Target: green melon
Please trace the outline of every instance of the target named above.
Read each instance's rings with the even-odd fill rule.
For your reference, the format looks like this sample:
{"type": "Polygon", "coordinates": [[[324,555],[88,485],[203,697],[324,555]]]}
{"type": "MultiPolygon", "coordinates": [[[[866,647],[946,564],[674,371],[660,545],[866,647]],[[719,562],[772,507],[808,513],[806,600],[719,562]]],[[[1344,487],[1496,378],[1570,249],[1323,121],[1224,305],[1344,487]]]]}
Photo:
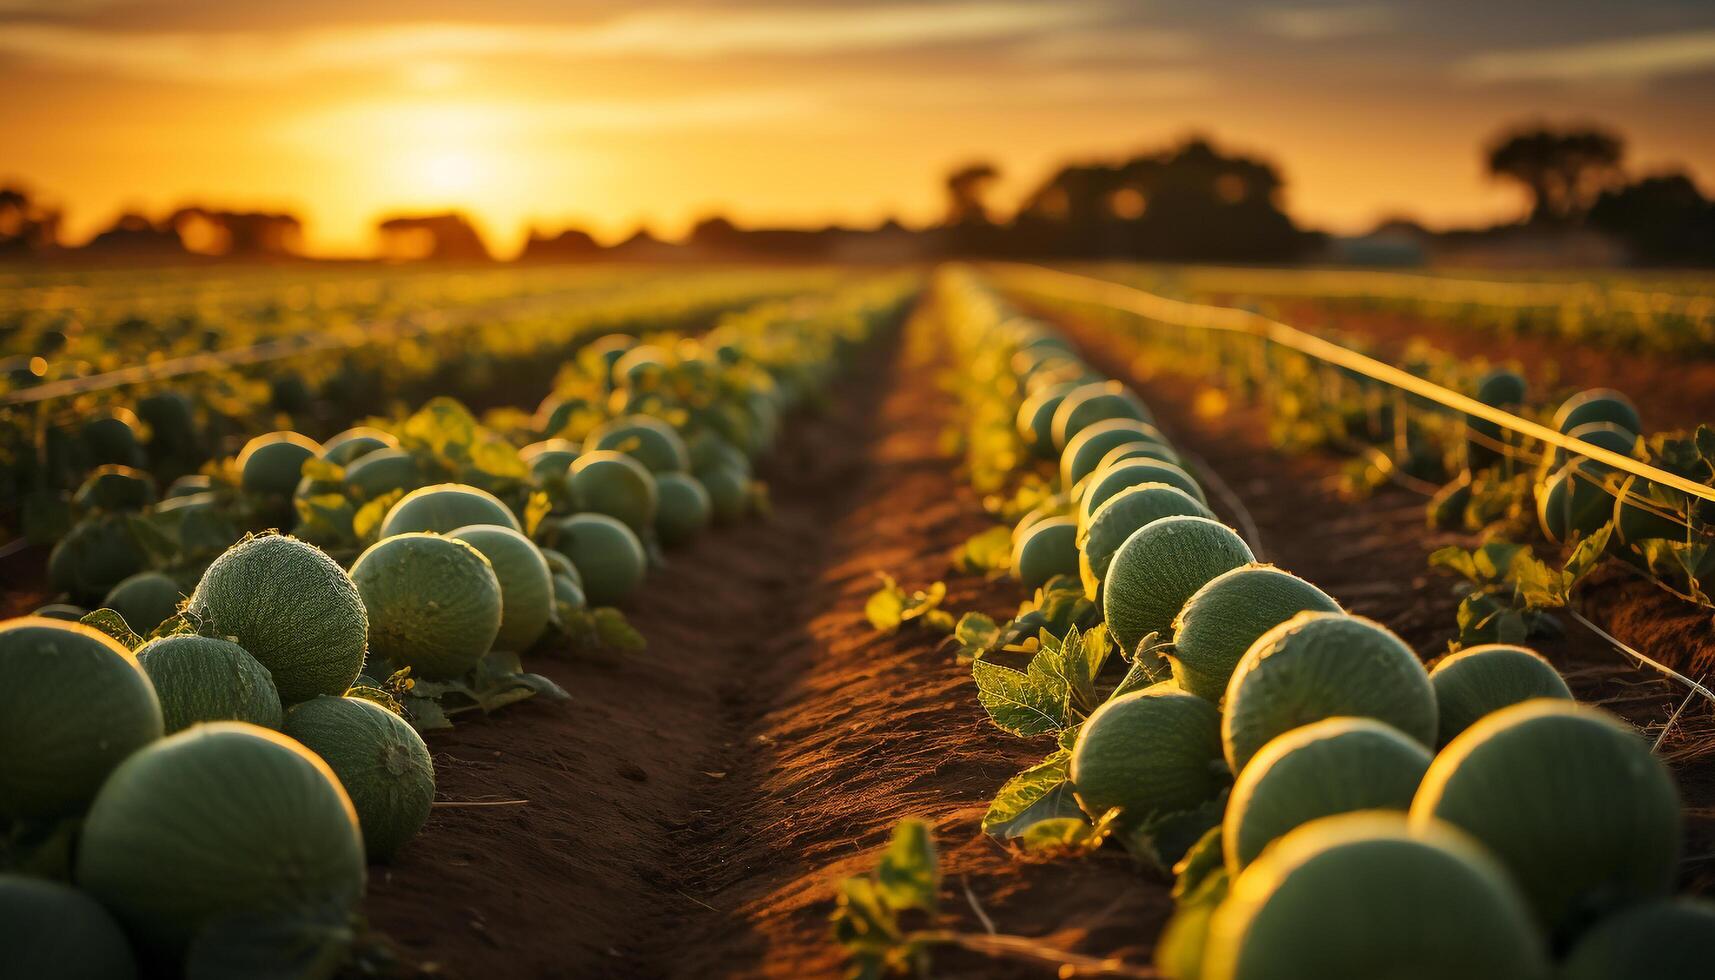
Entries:
{"type": "Polygon", "coordinates": [[[252,536],[227,550],[208,567],[192,595],[185,610],[214,635],[231,637],[269,671],[283,700],[288,704],[322,694],[343,694],[362,670],[369,627],[364,603],[352,579],[341,566],[315,547],[285,535],[252,536]]]}
{"type": "Polygon", "coordinates": [[[137,432],[137,418],[128,410],[121,408],[111,414],[92,417],[85,420],[80,427],[80,438],[96,464],[116,463],[131,466],[144,466],[145,456],[137,432]]]}
{"type": "Polygon", "coordinates": [[[539,484],[550,481],[562,480],[568,476],[571,465],[579,455],[577,444],[562,438],[551,438],[525,446],[519,453],[520,460],[529,467],[534,481],[539,484]]]}
{"type": "Polygon", "coordinates": [[[1546,952],[1520,896],[1502,868],[1474,842],[1444,826],[1409,827],[1401,815],[1374,811],[1337,815],[1312,821],[1284,836],[1232,882],[1230,892],[1212,917],[1201,980],[1540,980],[1550,975],[1546,952]]]}
{"type": "Polygon", "coordinates": [[[683,439],[673,427],[658,419],[640,415],[632,415],[608,421],[590,433],[583,446],[585,454],[606,450],[621,452],[637,460],[653,473],[682,472],[690,468],[689,454],[683,439]]]}
{"type": "Polygon", "coordinates": [[[1060,458],[1061,488],[1069,489],[1094,471],[1109,452],[1120,446],[1139,441],[1166,444],[1165,440],[1152,424],[1134,419],[1112,419],[1095,423],[1087,427],[1066,446],[1060,458]]]}
{"type": "Polygon", "coordinates": [[[1108,629],[1124,650],[1133,651],[1148,634],[1155,633],[1165,643],[1186,601],[1217,576],[1255,561],[1250,549],[1234,530],[1204,516],[1162,517],[1134,531],[1114,553],[1102,582],[1103,613],[1108,629]]]}
{"type": "MultiPolygon", "coordinates": [[[[1466,440],[1468,467],[1473,470],[1485,468],[1501,460],[1501,446],[1515,442],[1517,437],[1506,433],[1495,423],[1468,415],[1464,421],[1468,432],[1466,440]]],[[[1523,377],[1509,370],[1494,370],[1480,380],[1475,396],[1476,400],[1493,407],[1512,410],[1523,404],[1528,391],[1527,383],[1523,377]]]]}
{"type": "Polygon", "coordinates": [[[1573,696],[1564,680],[1548,661],[1532,650],[1500,643],[1470,647],[1443,659],[1428,673],[1438,707],[1437,747],[1444,746],[1480,719],[1500,709],[1534,698],[1558,698],[1571,700],[1573,696]]]}
{"type": "Polygon", "coordinates": [[[199,436],[194,405],[186,394],[176,391],[162,391],[140,398],[136,404],[137,413],[150,429],[148,444],[150,458],[160,460],[170,459],[188,462],[199,455],[199,436]]]}
{"type": "Polygon", "coordinates": [[[1172,624],[1174,651],[1171,657],[1174,678],[1188,691],[1219,703],[1237,664],[1260,636],[1303,611],[1340,612],[1338,604],[1314,585],[1271,565],[1251,564],[1211,578],[1185,602],[1172,624]]]}
{"type": "Polygon", "coordinates": [[[613,516],[640,534],[652,526],[659,503],[656,478],[645,466],[630,456],[611,450],[598,450],[584,453],[574,462],[570,471],[570,486],[579,510],[613,516]]]}
{"type": "Polygon", "coordinates": [[[1588,537],[1613,518],[1617,497],[1608,485],[1613,471],[1607,466],[1588,459],[1581,458],[1569,462],[1544,483],[1537,485],[1535,493],[1539,523],[1546,537],[1557,543],[1567,542],[1575,535],[1588,537]]]}
{"type": "Polygon", "coordinates": [[[154,478],[145,472],[117,464],[107,464],[96,469],[86,478],[75,493],[73,502],[80,510],[137,511],[155,503],[159,496],[154,478]]]}
{"type": "Polygon", "coordinates": [[[1060,498],[1056,497],[1031,509],[1022,516],[1014,526],[1010,536],[1015,547],[1024,534],[1033,526],[1046,518],[1068,516],[1065,505],[1060,498]]]}
{"type": "Polygon", "coordinates": [[[486,557],[500,586],[502,597],[502,613],[500,629],[494,641],[494,648],[514,652],[523,652],[531,648],[546,630],[552,612],[553,592],[550,570],[546,560],[534,543],[518,531],[497,525],[474,525],[456,530],[447,536],[469,543],[486,557]]]}
{"type": "Polygon", "coordinates": [[[522,527],[511,510],[495,496],[480,488],[461,484],[440,484],[413,490],[395,503],[383,520],[379,533],[382,538],[413,532],[431,532],[444,534],[468,526],[482,524],[495,524],[522,531],[522,527]]]}
{"type": "Polygon", "coordinates": [[[1579,392],[1563,402],[1553,418],[1553,428],[1563,433],[1569,433],[1576,427],[1592,422],[1610,422],[1635,433],[1642,433],[1641,419],[1634,404],[1622,392],[1607,388],[1596,388],[1579,392]]]}
{"type": "Polygon", "coordinates": [[[1076,383],[1057,383],[1038,388],[1023,400],[1016,415],[1015,426],[1020,438],[1036,457],[1052,460],[1059,453],[1054,443],[1052,427],[1054,415],[1065,396],[1078,387],[1076,383]]]}
{"type": "Polygon", "coordinates": [[[130,980],[138,974],[127,939],[116,922],[100,904],[86,894],[59,882],[18,874],[0,873],[0,939],[5,945],[5,975],[23,980],[130,980]]]}
{"type": "Polygon", "coordinates": [[[102,602],[102,606],[118,612],[135,633],[145,636],[175,614],[182,595],[176,581],[162,572],[139,572],[123,580],[110,591],[102,602]]]}
{"type": "Polygon", "coordinates": [[[79,598],[104,596],[121,581],[143,570],[147,559],[131,534],[122,515],[85,518],[76,523],[50,552],[47,567],[50,584],[79,598]]]}
{"type": "Polygon", "coordinates": [[[1222,841],[1228,870],[1235,875],[1262,854],[1265,847],[1294,829],[1313,820],[1337,814],[1376,809],[1407,811],[1431,760],[1431,753],[1421,744],[1391,726],[1370,718],[1336,717],[1313,722],[1277,736],[1264,745],[1238,773],[1223,821],[1222,841]]]}
{"type": "Polygon", "coordinates": [[[1177,452],[1163,444],[1142,440],[1138,440],[1122,443],[1109,450],[1102,458],[1093,472],[1100,472],[1123,461],[1134,460],[1154,460],[1172,464],[1183,469],[1183,464],[1177,452]]]}
{"type": "Polygon", "coordinates": [[[1131,536],[1143,527],[1167,517],[1186,516],[1213,519],[1214,515],[1201,503],[1177,488],[1159,482],[1127,487],[1106,499],[1081,523],[1076,542],[1079,553],[1079,569],[1088,597],[1095,601],[1100,595],[1100,586],[1116,553],[1131,536]]]}
{"type": "Polygon", "coordinates": [[[423,486],[424,481],[416,460],[410,453],[396,449],[381,449],[367,454],[354,461],[347,467],[345,477],[346,484],[360,500],[371,500],[396,490],[413,491],[423,486]]]}
{"type": "Polygon", "coordinates": [[[1678,862],[1682,820],[1674,780],[1638,733],[1604,711],[1560,699],[1534,699],[1494,712],[1462,732],[1435,759],[1410,810],[1415,825],[1440,820],[1469,832],[1509,869],[1543,922],[1560,941],[1576,935],[1596,919],[1624,905],[1664,895],[1672,884],[1678,862]]]}
{"type": "Polygon", "coordinates": [[[152,640],[137,650],[137,658],[151,680],[161,704],[166,734],[173,734],[200,722],[241,721],[272,729],[280,728],[282,716],[281,699],[270,673],[242,647],[228,640],[192,635],[175,635],[152,640]]]}
{"type": "Polygon", "coordinates": [[[555,574],[552,579],[554,600],[557,605],[564,605],[575,611],[587,608],[588,602],[580,581],[571,575],[555,574]]]}
{"type": "Polygon", "coordinates": [[[0,817],[54,817],[79,813],[115,766],[139,748],[161,737],[163,731],[162,708],[143,669],[126,649],[104,633],[80,624],[34,616],[0,622],[0,817]]]}
{"type": "Polygon", "coordinates": [[[657,476],[658,505],[655,523],[656,532],[662,543],[671,546],[688,542],[709,525],[712,517],[712,501],[708,490],[692,476],[682,473],[664,473],[657,476]]]}
{"type": "Polygon", "coordinates": [[[300,744],[275,732],[242,723],[225,722],[200,725],[156,742],[128,758],[100,789],[85,823],[77,857],[76,882],[114,914],[140,946],[170,957],[180,955],[203,931],[236,917],[327,917],[341,922],[362,896],[365,873],[362,841],[352,804],[327,765],[300,744]]]}
{"type": "Polygon", "coordinates": [[[1140,399],[1119,381],[1106,381],[1082,385],[1066,395],[1055,412],[1052,424],[1052,435],[1055,445],[1063,450],[1069,447],[1071,441],[1087,427],[1103,421],[1115,419],[1131,419],[1147,423],[1152,421],[1152,417],[1140,399]]]}
{"type": "Polygon", "coordinates": [[[1207,501],[1196,481],[1175,465],[1158,461],[1128,461],[1092,474],[1088,485],[1079,499],[1079,525],[1085,526],[1096,509],[1116,494],[1129,488],[1145,485],[1166,485],[1177,489],[1195,500],[1207,511],[1207,501]]]}
{"type": "Polygon", "coordinates": [[[648,386],[666,372],[670,355],[666,350],[651,344],[641,344],[624,352],[612,363],[612,376],[614,384],[634,389],[648,386]]]}
{"type": "Polygon", "coordinates": [[[82,607],[64,603],[51,603],[35,610],[31,615],[36,617],[63,621],[78,622],[88,615],[90,611],[82,607]]]}
{"type": "Polygon", "coordinates": [[[747,472],[723,465],[697,471],[695,477],[709,493],[713,518],[716,523],[726,524],[739,520],[748,511],[750,496],[750,479],[747,472]]]}
{"type": "Polygon", "coordinates": [[[717,467],[727,467],[749,479],[751,471],[751,461],[741,450],[714,432],[704,431],[695,436],[688,444],[692,472],[699,474],[717,467]]]}
{"type": "Polygon", "coordinates": [[[1333,717],[1373,718],[1388,724],[1428,747],[1436,744],[1437,706],[1427,673],[1414,652],[1397,635],[1369,619],[1336,612],[1302,612],[1264,633],[1246,650],[1233,672],[1224,697],[1223,744],[1229,764],[1238,773],[1268,741],[1303,725],[1333,717]]]}
{"type": "Polygon", "coordinates": [[[354,806],[369,860],[387,862],[419,831],[429,816],[435,791],[435,774],[430,752],[418,733],[400,717],[372,701],[356,698],[323,696],[294,706],[285,718],[284,732],[322,758],[334,772],[354,806]]]}
{"type": "Polygon", "coordinates": [[[377,451],[398,448],[397,439],[387,432],[368,426],[357,426],[343,431],[328,439],[322,446],[322,458],[342,466],[348,466],[354,461],[377,451]]]}
{"type": "Polygon", "coordinates": [[[559,551],[548,547],[542,547],[538,549],[547,563],[552,575],[569,577],[581,587],[581,577],[576,567],[566,555],[559,551]]]}
{"type": "Polygon", "coordinates": [[[163,499],[170,499],[195,495],[205,493],[213,489],[213,480],[206,475],[192,474],[176,478],[167,488],[163,495],[163,499]]]}
{"type": "Polygon", "coordinates": [[[1486,374],[1480,379],[1475,396],[1478,401],[1490,406],[1501,407],[1523,404],[1528,394],[1528,385],[1525,379],[1513,370],[1497,369],[1486,374]]]}
{"type": "Polygon", "coordinates": [[[1056,575],[1077,575],[1079,556],[1076,545],[1077,530],[1075,521],[1069,517],[1049,517],[1036,522],[1020,536],[1015,545],[1011,559],[1011,575],[1032,590],[1039,588],[1056,575]]]}
{"type": "Polygon", "coordinates": [[[1616,496],[1613,517],[1616,536],[1620,542],[1631,545],[1653,540],[1689,541],[1693,539],[1689,514],[1696,513],[1700,516],[1708,509],[1700,500],[1694,509],[1689,496],[1679,491],[1663,488],[1639,476],[1626,476],[1616,496]]]}
{"type": "Polygon", "coordinates": [[[1559,980],[1707,980],[1715,960],[1715,903],[1689,897],[1645,903],[1606,918],[1581,937],[1561,966],[1559,980]]]}
{"type": "Polygon", "coordinates": [[[590,602],[599,605],[613,605],[621,602],[642,584],[647,568],[647,559],[640,539],[623,523],[604,514],[577,514],[553,523],[550,542],[567,556],[577,569],[584,592],[590,602]]]}
{"type": "MultiPolygon", "coordinates": [[[[456,678],[471,670],[492,649],[502,623],[502,587],[488,559],[468,542],[431,533],[413,532],[385,538],[366,549],[352,566],[351,577],[369,614],[370,651],[393,668],[411,667],[415,676],[431,679],[456,678]]],[[[346,688],[319,693],[342,695],[346,688]]]]}
{"type": "Polygon", "coordinates": [[[1230,779],[1221,757],[1218,711],[1207,702],[1165,683],[1110,699],[1093,712],[1080,729],[1072,751],[1069,774],[1080,804],[1093,819],[1116,807],[1121,808],[1120,826],[1134,829],[1154,817],[1193,809],[1215,798],[1230,779]]]}
{"type": "Polygon", "coordinates": [[[556,395],[550,394],[541,401],[535,414],[532,419],[532,425],[535,431],[545,436],[553,437],[562,434],[571,422],[576,413],[590,409],[589,403],[583,398],[562,398],[556,395]]]}
{"type": "Polygon", "coordinates": [[[312,439],[293,431],[278,431],[255,437],[245,444],[237,459],[243,488],[248,492],[267,496],[282,497],[290,496],[300,480],[303,463],[322,454],[322,447],[312,439]]]}
{"type": "MultiPolygon", "coordinates": [[[[1608,422],[1589,422],[1576,427],[1566,435],[1627,457],[1634,456],[1637,446],[1637,435],[1624,427],[1608,422]]],[[[1543,473],[1552,473],[1564,465],[1570,457],[1564,448],[1554,447],[1552,453],[1543,460],[1543,473]]]]}

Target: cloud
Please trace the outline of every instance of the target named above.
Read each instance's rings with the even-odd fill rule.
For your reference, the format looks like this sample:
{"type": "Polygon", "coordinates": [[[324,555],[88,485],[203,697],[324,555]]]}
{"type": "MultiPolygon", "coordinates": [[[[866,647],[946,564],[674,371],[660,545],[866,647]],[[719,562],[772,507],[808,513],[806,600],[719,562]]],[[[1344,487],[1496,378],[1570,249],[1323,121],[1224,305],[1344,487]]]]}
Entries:
{"type": "Polygon", "coordinates": [[[0,53],[88,71],[187,81],[260,81],[423,60],[510,58],[644,57],[682,59],[772,55],[814,56],[1012,39],[1095,22],[1107,15],[1106,5],[1090,0],[1050,4],[1010,0],[972,0],[947,4],[789,10],[740,10],[684,9],[626,14],[594,24],[553,26],[468,23],[421,23],[279,32],[111,32],[49,24],[0,25],[0,53]]]}
{"type": "Polygon", "coordinates": [[[1397,11],[1391,6],[1383,4],[1358,4],[1354,5],[1290,8],[1268,8],[1257,12],[1258,21],[1267,32],[1283,38],[1300,41],[1323,41],[1372,34],[1386,30],[1395,23],[1397,11]]]}
{"type": "Polygon", "coordinates": [[[1161,29],[1131,29],[1095,30],[1079,29],[1034,37],[1018,42],[1014,50],[1025,57],[1054,62],[1094,62],[1183,59],[1199,53],[1203,48],[1201,41],[1189,31],[1161,29]]]}
{"type": "Polygon", "coordinates": [[[1491,52],[1476,55],[1455,65],[1454,76],[1466,82],[1487,83],[1542,81],[1573,82],[1639,82],[1662,76],[1715,68],[1715,30],[1650,36],[1559,47],[1491,52]]]}

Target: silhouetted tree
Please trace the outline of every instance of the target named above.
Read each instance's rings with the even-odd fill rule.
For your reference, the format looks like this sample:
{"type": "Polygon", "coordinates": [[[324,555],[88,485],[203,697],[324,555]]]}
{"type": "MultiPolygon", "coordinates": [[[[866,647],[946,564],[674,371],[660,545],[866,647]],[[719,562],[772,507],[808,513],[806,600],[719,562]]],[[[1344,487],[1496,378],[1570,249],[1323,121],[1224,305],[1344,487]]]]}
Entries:
{"type": "Polygon", "coordinates": [[[1637,262],[1656,265],[1715,264],[1715,202],[1708,201],[1687,175],[1676,173],[1644,178],[1626,186],[1604,192],[1591,207],[1588,218],[1589,226],[1623,240],[1637,262]]]}
{"type": "Polygon", "coordinates": [[[1599,194],[1619,181],[1624,150],[1622,138],[1603,129],[1588,127],[1557,130],[1541,125],[1504,132],[1488,150],[1487,165],[1490,175],[1522,183],[1533,199],[1532,222],[1566,224],[1581,217],[1599,194]]]}
{"type": "Polygon", "coordinates": [[[0,255],[33,254],[52,250],[58,247],[58,235],[61,213],[33,200],[24,188],[6,186],[0,188],[0,255]]]}
{"type": "Polygon", "coordinates": [[[976,162],[961,167],[948,174],[944,181],[947,199],[946,225],[953,227],[969,224],[987,224],[992,222],[985,197],[1000,174],[998,168],[988,162],[976,162]]]}
{"type": "Polygon", "coordinates": [[[378,224],[382,239],[384,255],[394,258],[423,259],[442,261],[488,261],[491,256],[480,235],[465,215],[454,212],[442,214],[392,217],[378,224]]]}

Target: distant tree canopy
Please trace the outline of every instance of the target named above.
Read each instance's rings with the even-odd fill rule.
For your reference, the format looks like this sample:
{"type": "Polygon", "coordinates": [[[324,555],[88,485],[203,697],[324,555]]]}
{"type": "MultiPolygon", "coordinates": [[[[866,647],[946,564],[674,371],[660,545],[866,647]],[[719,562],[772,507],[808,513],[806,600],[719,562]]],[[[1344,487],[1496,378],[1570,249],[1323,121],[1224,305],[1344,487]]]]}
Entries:
{"type": "Polygon", "coordinates": [[[1536,125],[1506,131],[1489,147],[1487,165],[1490,175],[1524,185],[1533,200],[1532,222],[1566,224],[1580,219],[1601,194],[1621,181],[1624,144],[1619,136],[1597,127],[1575,127],[1560,129],[1536,125]]]}
{"type": "Polygon", "coordinates": [[[947,200],[946,225],[953,227],[969,224],[989,224],[991,219],[986,197],[993,184],[1000,176],[999,168],[987,162],[975,162],[956,169],[945,178],[947,200]]]}
{"type": "Polygon", "coordinates": [[[383,257],[398,260],[464,261],[488,261],[491,256],[479,233],[465,215],[453,211],[439,214],[399,216],[385,219],[377,225],[381,235],[383,257]]]}
{"type": "Polygon", "coordinates": [[[20,187],[0,186],[0,255],[29,253],[54,248],[57,244],[61,213],[32,199],[28,191],[20,187]]]}

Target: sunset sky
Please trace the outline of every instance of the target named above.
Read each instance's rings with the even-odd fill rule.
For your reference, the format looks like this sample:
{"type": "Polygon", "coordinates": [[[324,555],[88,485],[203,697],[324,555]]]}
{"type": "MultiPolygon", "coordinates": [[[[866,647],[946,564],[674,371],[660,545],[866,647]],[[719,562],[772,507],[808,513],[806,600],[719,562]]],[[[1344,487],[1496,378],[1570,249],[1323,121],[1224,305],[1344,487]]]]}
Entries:
{"type": "Polygon", "coordinates": [[[1119,156],[1196,130],[1277,161],[1287,180],[1286,205],[1303,222],[1357,231],[1384,214],[1411,212],[1437,225],[1512,216],[1522,198],[1483,177],[1480,147],[1503,124],[1533,117],[1600,120],[1628,136],[1634,170],[1679,162],[1715,191],[1715,1],[1694,0],[1400,0],[1282,3],[1169,0],[958,0],[770,2],[766,0],[301,0],[263,3],[240,0],[0,0],[0,180],[17,179],[68,210],[70,237],[85,238],[126,206],[158,211],[192,200],[225,207],[291,208],[306,218],[311,249],[324,255],[370,251],[373,221],[384,212],[456,206],[469,209],[502,252],[516,249],[528,224],[583,226],[610,240],[643,223],[666,235],[717,209],[745,222],[932,221],[941,210],[941,175],[968,159],[991,158],[1005,171],[1001,200],[1008,203],[1066,159],[1119,156]]]}

